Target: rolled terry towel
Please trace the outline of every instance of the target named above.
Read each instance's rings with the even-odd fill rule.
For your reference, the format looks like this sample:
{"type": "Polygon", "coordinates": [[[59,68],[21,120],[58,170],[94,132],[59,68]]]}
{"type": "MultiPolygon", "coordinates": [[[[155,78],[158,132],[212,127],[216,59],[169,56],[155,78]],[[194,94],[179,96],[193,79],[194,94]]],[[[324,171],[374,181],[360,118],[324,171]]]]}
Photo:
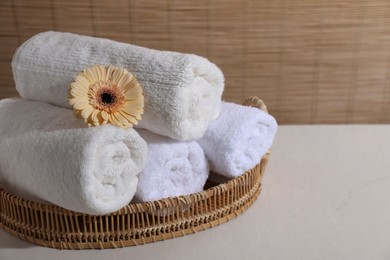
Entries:
{"type": "Polygon", "coordinates": [[[74,211],[96,215],[105,214],[118,210],[129,203],[134,196],[138,182],[137,174],[141,171],[146,161],[146,144],[140,136],[132,129],[124,130],[111,125],[91,128],[86,128],[83,123],[75,118],[70,110],[53,106],[45,103],[30,101],[15,98],[0,100],[0,183],[8,190],[25,198],[40,202],[46,201],[74,211]]]}
{"type": "Polygon", "coordinates": [[[33,37],[24,43],[15,53],[12,63],[13,73],[17,89],[21,97],[34,100],[45,101],[63,107],[69,107],[67,100],[67,92],[69,85],[78,73],[88,67],[98,64],[122,67],[134,73],[143,87],[145,98],[145,103],[143,119],[138,127],[179,140],[190,140],[200,138],[206,130],[210,121],[218,117],[221,97],[224,85],[223,75],[216,65],[199,56],[165,51],[159,51],[104,39],[59,32],[44,32],[33,37]]]}
{"type": "Polygon", "coordinates": [[[221,102],[221,110],[219,118],[211,123],[206,133],[198,142],[203,149],[210,163],[211,170],[227,177],[235,177],[239,176],[256,165],[271,146],[277,130],[277,122],[271,115],[259,109],[226,102],[221,102]]]}
{"type": "Polygon", "coordinates": [[[141,137],[147,142],[148,158],[145,167],[139,175],[139,182],[136,194],[136,201],[150,201],[182,195],[187,195],[193,193],[202,191],[208,176],[209,172],[207,161],[203,151],[199,144],[194,141],[188,142],[180,142],[150,132],[145,130],[138,130],[141,137]]]}

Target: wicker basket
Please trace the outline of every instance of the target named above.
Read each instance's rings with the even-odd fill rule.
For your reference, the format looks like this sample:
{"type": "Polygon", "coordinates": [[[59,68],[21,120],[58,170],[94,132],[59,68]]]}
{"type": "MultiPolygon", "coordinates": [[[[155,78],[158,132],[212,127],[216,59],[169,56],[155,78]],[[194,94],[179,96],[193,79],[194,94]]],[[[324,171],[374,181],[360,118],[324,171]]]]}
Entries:
{"type": "MultiPolygon", "coordinates": [[[[269,156],[268,152],[258,165],[241,176],[225,183],[219,184],[208,181],[206,185],[206,190],[202,192],[144,203],[130,204],[118,211],[108,215],[100,216],[95,216],[74,212],[57,206],[33,202],[23,199],[11,194],[4,189],[0,189],[0,227],[11,234],[25,241],[42,246],[63,249],[99,249],[131,246],[154,242],[182,236],[210,228],[228,221],[239,215],[249,207],[256,199],[260,192],[261,182],[269,156]]],[[[246,100],[245,104],[265,109],[264,105],[261,100],[252,97],[246,100]]]]}

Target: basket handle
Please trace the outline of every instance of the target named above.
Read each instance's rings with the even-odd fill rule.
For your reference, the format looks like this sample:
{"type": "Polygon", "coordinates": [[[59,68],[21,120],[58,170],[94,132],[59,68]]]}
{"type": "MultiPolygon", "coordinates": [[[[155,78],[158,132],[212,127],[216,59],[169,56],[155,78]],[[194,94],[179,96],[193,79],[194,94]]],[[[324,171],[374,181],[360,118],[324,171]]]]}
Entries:
{"type": "Polygon", "coordinates": [[[264,103],[259,97],[255,96],[251,96],[247,98],[246,99],[243,104],[243,105],[253,107],[258,108],[266,112],[268,112],[267,107],[264,103]]]}

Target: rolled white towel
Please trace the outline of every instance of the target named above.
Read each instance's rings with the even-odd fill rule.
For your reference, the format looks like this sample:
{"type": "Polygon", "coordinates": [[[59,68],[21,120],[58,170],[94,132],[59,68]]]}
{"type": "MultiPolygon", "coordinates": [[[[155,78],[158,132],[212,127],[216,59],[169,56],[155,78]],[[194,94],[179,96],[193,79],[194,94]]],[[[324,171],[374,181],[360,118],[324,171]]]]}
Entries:
{"type": "Polygon", "coordinates": [[[153,50],[128,44],[113,41],[106,39],[96,38],[68,33],[52,32],[45,32],[36,35],[24,43],[15,53],[12,63],[13,73],[17,90],[22,98],[49,102],[62,107],[69,107],[67,99],[68,87],[78,73],[88,67],[99,64],[104,65],[112,65],[124,68],[135,74],[144,89],[145,103],[143,119],[138,126],[153,132],[179,140],[189,140],[200,138],[206,130],[210,122],[219,116],[219,106],[224,85],[223,75],[217,66],[206,59],[195,55],[153,50]]]}
{"type": "Polygon", "coordinates": [[[83,122],[74,117],[71,110],[57,107],[44,103],[13,98],[0,100],[0,183],[8,190],[20,196],[39,202],[46,201],[74,211],[96,215],[105,214],[118,210],[129,203],[134,196],[138,182],[137,174],[141,171],[146,161],[146,144],[134,129],[125,130],[109,125],[91,128],[84,126],[83,122]]]}
{"type": "Polygon", "coordinates": [[[145,167],[139,175],[139,182],[136,194],[136,201],[150,201],[182,195],[187,195],[193,193],[202,191],[209,173],[208,164],[203,151],[199,144],[194,141],[188,142],[180,142],[150,132],[145,130],[138,130],[141,137],[147,142],[148,156],[147,162],[145,167]]]}
{"type": "Polygon", "coordinates": [[[277,129],[277,122],[271,115],[259,109],[226,102],[221,102],[221,110],[219,118],[211,123],[206,133],[198,142],[203,149],[210,163],[211,170],[228,177],[236,177],[255,166],[265,154],[272,145],[277,129]]]}

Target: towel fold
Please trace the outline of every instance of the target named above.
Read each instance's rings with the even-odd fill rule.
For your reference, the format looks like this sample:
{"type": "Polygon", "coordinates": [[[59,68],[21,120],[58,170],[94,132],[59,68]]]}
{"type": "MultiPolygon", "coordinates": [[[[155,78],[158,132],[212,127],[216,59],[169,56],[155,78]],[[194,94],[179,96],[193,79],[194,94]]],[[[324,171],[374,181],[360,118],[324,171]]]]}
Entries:
{"type": "Polygon", "coordinates": [[[179,142],[163,136],[157,135],[145,130],[138,130],[141,137],[147,142],[148,158],[145,167],[139,175],[139,182],[136,194],[136,201],[144,202],[182,195],[187,195],[193,193],[202,191],[209,173],[208,165],[203,151],[199,144],[194,141],[188,142],[179,142]]]}
{"type": "Polygon", "coordinates": [[[134,73],[143,87],[145,98],[145,112],[139,126],[155,133],[180,140],[189,140],[200,138],[206,130],[210,121],[218,117],[221,97],[224,85],[223,75],[216,65],[203,58],[196,55],[154,50],[104,39],[59,32],[45,32],[36,35],[23,44],[15,53],[12,63],[13,72],[17,90],[22,98],[48,102],[63,107],[69,107],[67,100],[67,90],[77,73],[88,67],[98,64],[122,67],[134,73]]]}
{"type": "Polygon", "coordinates": [[[8,190],[20,196],[40,202],[46,201],[74,211],[96,215],[105,214],[118,210],[129,203],[135,194],[138,181],[137,175],[142,169],[146,161],[146,144],[140,136],[132,129],[125,130],[109,125],[91,128],[85,127],[84,123],[73,116],[71,110],[57,107],[44,103],[13,98],[0,100],[0,183],[8,190]]]}
{"type": "Polygon", "coordinates": [[[218,119],[212,122],[205,134],[198,142],[203,149],[210,163],[211,170],[228,177],[236,177],[255,166],[265,154],[272,145],[277,129],[277,122],[271,115],[259,109],[226,102],[222,102],[220,115],[218,119]]]}

